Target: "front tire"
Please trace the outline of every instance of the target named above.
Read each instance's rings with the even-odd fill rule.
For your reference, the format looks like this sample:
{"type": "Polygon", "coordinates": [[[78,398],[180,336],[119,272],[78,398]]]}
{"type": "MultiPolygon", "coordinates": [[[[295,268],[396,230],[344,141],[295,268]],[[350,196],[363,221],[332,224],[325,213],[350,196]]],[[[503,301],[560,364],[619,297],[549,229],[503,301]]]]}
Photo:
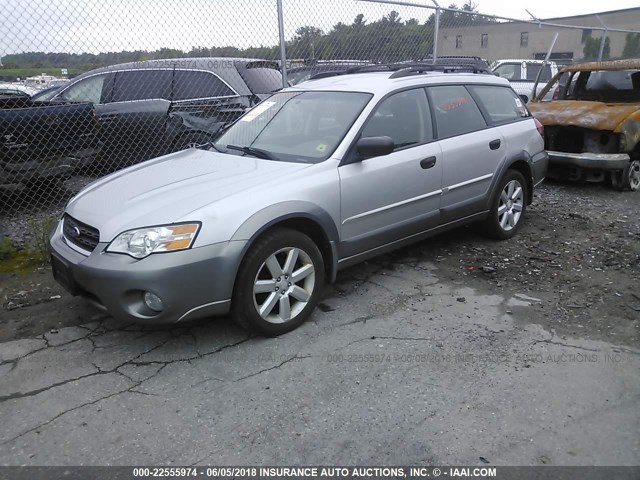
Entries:
{"type": "Polygon", "coordinates": [[[525,178],[520,172],[513,170],[509,170],[501,180],[498,185],[497,192],[492,201],[492,207],[488,218],[484,223],[484,233],[491,238],[502,240],[508,239],[514,236],[521,227],[526,209],[527,188],[525,178]]]}
{"type": "Polygon", "coordinates": [[[635,191],[640,190],[640,160],[631,160],[622,172],[616,172],[611,174],[612,185],[616,190],[623,191],[635,191]]]}
{"type": "Polygon", "coordinates": [[[316,244],[307,236],[295,230],[278,228],[261,237],[251,246],[244,259],[238,273],[232,307],[232,316],[246,330],[266,336],[277,336],[293,330],[302,324],[310,316],[318,302],[324,284],[325,274],[322,255],[316,244]]]}

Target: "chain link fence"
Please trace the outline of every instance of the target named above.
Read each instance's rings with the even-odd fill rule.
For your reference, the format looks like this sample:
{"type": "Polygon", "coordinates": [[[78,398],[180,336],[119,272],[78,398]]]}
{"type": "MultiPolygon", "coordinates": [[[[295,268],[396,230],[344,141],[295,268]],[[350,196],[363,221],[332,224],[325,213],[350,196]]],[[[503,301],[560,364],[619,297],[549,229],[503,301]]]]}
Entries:
{"type": "Polygon", "coordinates": [[[214,139],[221,129],[284,84],[283,79],[294,85],[324,71],[343,70],[364,65],[394,62],[470,61],[454,57],[470,56],[498,67],[507,59],[499,73],[515,81],[536,78],[541,65],[524,72],[522,60],[547,59],[553,62],[540,78],[547,81],[555,66],[586,59],[640,57],[640,8],[548,20],[507,18],[479,13],[470,2],[461,9],[439,7],[436,2],[413,3],[390,0],[341,0],[319,3],[284,0],[254,0],[214,3],[204,0],[186,0],[179,2],[68,0],[10,0],[0,24],[4,33],[0,46],[0,218],[23,219],[36,212],[57,213],[80,188],[107,173],[214,139]]]}

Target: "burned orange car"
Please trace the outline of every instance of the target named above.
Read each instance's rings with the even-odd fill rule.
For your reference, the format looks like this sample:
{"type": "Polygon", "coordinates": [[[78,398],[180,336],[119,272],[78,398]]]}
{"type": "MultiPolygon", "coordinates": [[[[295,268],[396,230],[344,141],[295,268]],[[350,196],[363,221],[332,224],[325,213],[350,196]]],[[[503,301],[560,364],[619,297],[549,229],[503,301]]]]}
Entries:
{"type": "Polygon", "coordinates": [[[610,180],[614,188],[621,190],[640,190],[640,59],[585,63],[568,66],[561,70],[528,105],[532,113],[545,126],[545,147],[549,155],[548,177],[578,182],[610,180]],[[544,96],[553,98],[547,101],[544,96]]]}

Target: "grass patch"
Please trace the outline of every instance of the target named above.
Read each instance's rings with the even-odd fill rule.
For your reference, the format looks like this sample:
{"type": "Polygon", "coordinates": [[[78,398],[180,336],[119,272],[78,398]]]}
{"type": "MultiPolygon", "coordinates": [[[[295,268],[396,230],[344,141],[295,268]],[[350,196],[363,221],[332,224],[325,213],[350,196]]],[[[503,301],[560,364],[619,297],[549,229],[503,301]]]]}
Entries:
{"type": "Polygon", "coordinates": [[[28,222],[31,241],[23,249],[17,249],[14,245],[10,237],[4,237],[0,242],[0,273],[15,273],[24,274],[29,273],[40,267],[48,264],[49,260],[49,254],[47,248],[47,239],[50,232],[56,222],[56,218],[52,216],[48,216],[41,219],[33,219],[28,222]]]}

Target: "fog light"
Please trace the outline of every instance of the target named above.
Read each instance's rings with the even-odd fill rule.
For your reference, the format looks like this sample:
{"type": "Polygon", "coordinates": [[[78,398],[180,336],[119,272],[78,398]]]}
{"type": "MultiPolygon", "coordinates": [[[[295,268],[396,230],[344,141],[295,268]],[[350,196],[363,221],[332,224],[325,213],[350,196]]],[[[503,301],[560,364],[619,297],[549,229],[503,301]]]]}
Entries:
{"type": "Polygon", "coordinates": [[[149,309],[160,313],[163,309],[163,304],[161,298],[156,295],[150,292],[145,292],[143,298],[146,305],[149,309]]]}

